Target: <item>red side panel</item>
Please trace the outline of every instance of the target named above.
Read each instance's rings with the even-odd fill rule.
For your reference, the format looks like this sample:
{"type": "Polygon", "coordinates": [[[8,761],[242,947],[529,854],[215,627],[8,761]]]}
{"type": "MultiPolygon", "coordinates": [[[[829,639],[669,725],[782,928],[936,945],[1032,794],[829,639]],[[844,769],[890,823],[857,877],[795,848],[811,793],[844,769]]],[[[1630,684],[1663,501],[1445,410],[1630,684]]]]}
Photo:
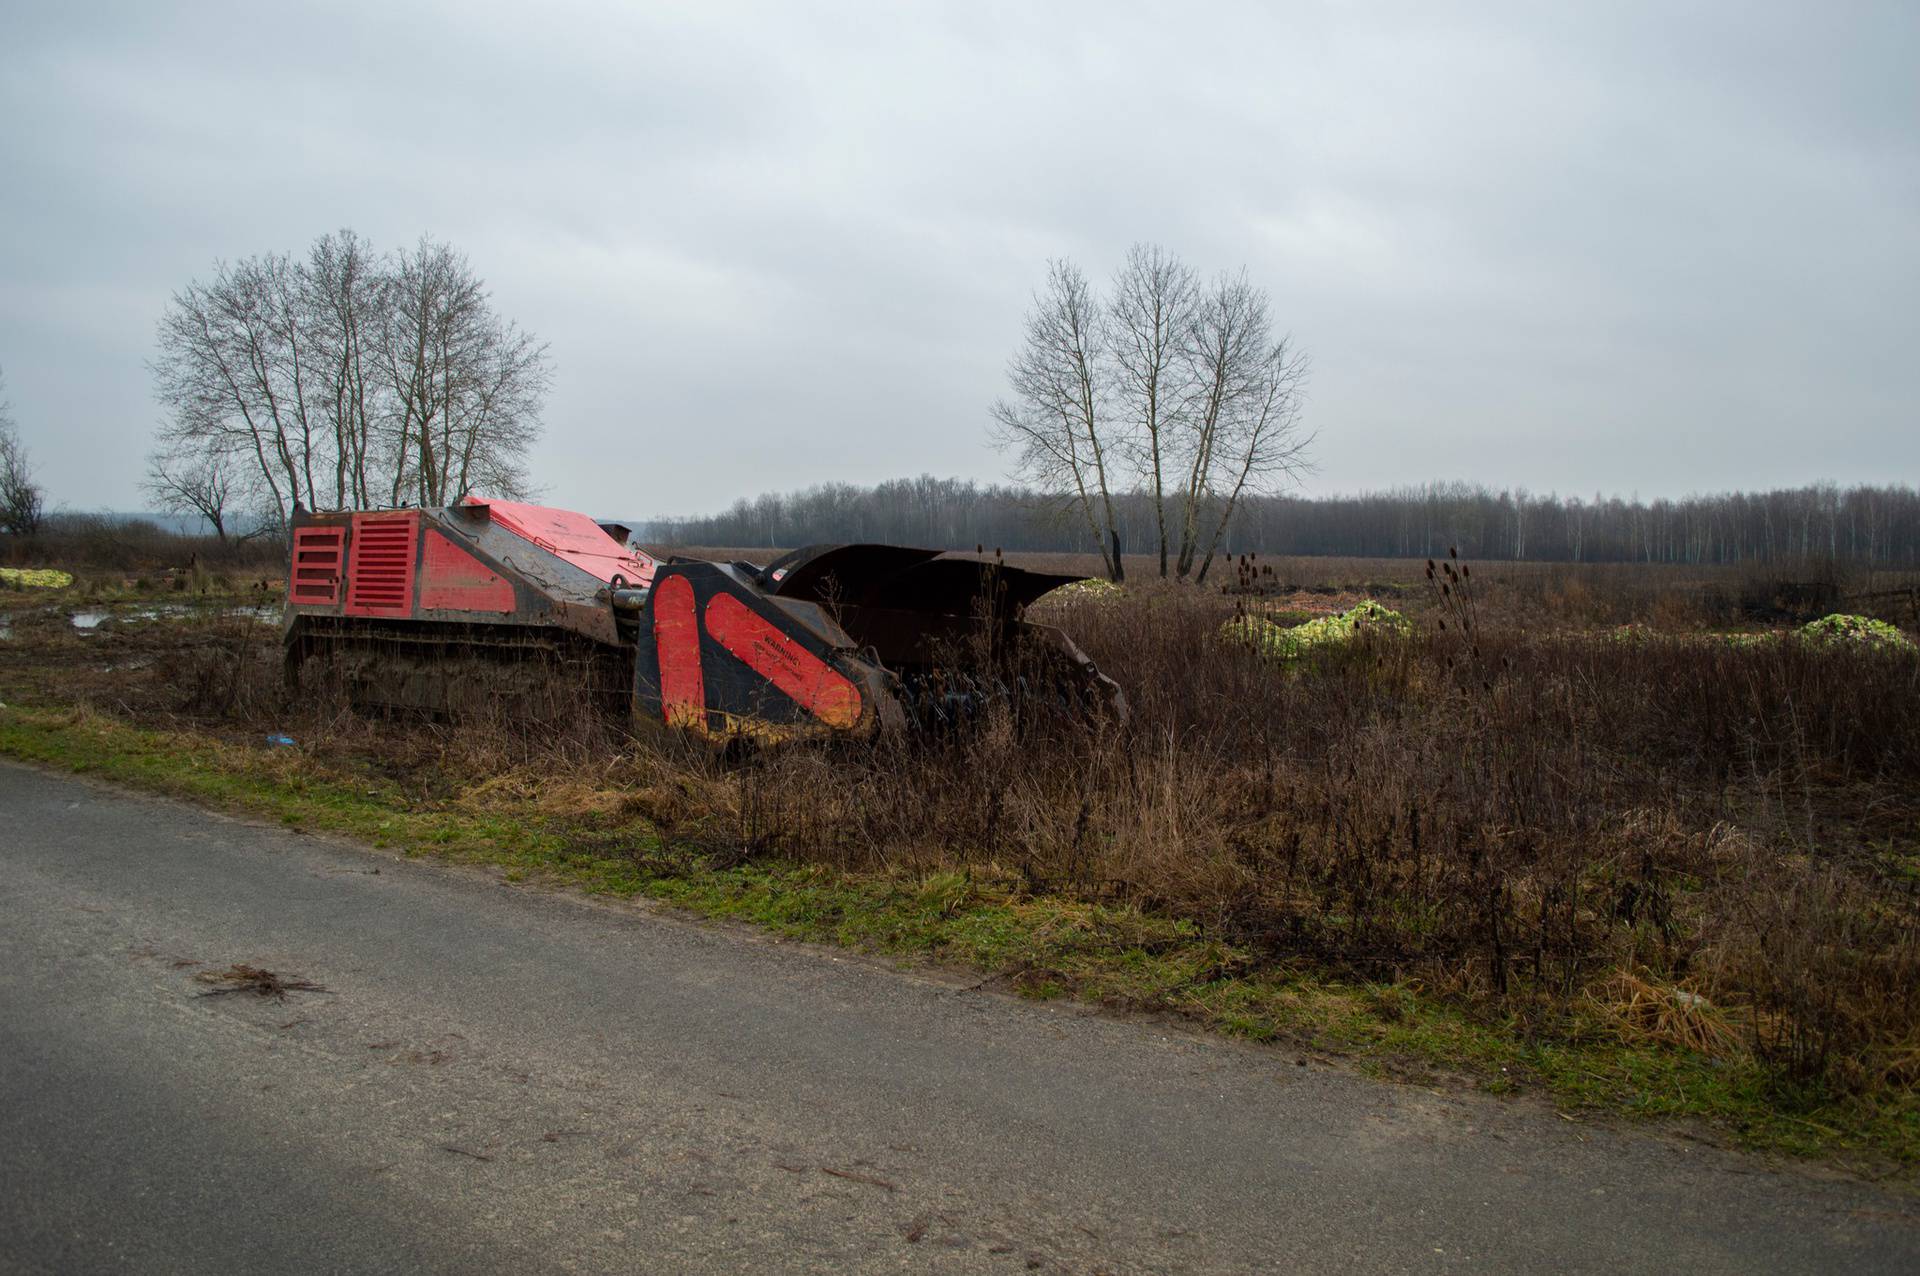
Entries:
{"type": "Polygon", "coordinates": [[[454,610],[511,613],[516,605],[512,584],[431,527],[425,534],[419,606],[427,610],[454,610]]]}
{"type": "Polygon", "coordinates": [[[289,584],[289,599],[292,604],[304,606],[332,606],[339,601],[346,528],[338,526],[301,528],[294,531],[289,584]]]}
{"type": "Polygon", "coordinates": [[[700,653],[700,635],[693,587],[684,576],[672,576],[653,592],[652,603],[664,717],[669,726],[685,726],[704,731],[706,724],[705,692],[700,653]]]}
{"type": "Polygon", "coordinates": [[[419,517],[418,513],[353,515],[347,579],[345,615],[367,617],[404,617],[411,614],[419,517]]]}
{"type": "Polygon", "coordinates": [[[860,719],[861,701],[857,687],[729,593],[713,595],[706,607],[706,629],[722,646],[827,725],[842,729],[854,727],[860,719]]]}

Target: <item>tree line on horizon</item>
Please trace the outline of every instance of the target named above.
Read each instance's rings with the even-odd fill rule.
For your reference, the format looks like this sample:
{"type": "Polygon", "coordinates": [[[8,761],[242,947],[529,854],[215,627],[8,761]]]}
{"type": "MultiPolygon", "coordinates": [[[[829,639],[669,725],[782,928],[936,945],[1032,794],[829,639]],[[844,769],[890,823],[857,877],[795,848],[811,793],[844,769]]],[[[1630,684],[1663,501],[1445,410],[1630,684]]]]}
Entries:
{"type": "MultiPolygon", "coordinates": [[[[1920,491],[1907,484],[1840,487],[1830,482],[1775,490],[1651,499],[1546,495],[1463,482],[1441,482],[1347,495],[1248,495],[1237,503],[1221,538],[1223,554],[1434,558],[1452,549],[1474,559],[1604,563],[1755,564],[1837,560],[1887,567],[1920,567],[1920,491]]],[[[836,482],[738,500],[726,512],[646,521],[644,539],[662,545],[789,548],[821,542],[893,542],[946,548],[1106,554],[1080,519],[1062,517],[1057,499],[1021,486],[922,476],[866,486],[836,482]]],[[[1135,490],[1113,494],[1113,529],[1127,553],[1154,553],[1161,513],[1150,492],[1135,490]]]]}

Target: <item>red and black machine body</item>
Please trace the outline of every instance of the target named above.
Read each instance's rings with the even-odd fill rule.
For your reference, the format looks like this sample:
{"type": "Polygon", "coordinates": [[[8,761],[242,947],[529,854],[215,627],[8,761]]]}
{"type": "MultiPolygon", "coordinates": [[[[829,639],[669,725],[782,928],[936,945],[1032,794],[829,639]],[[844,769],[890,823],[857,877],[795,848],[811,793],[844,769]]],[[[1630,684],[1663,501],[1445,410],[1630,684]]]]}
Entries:
{"type": "Polygon", "coordinates": [[[765,740],[868,734],[889,727],[954,721],[1006,684],[1002,658],[1017,645],[1026,655],[1021,678],[1040,677],[1088,707],[1125,708],[1119,692],[1062,633],[1024,621],[1025,608],[1048,590],[1077,579],[934,551],[882,545],[815,546],[789,554],[768,567],[677,558],[662,561],[629,547],[629,529],[556,508],[470,498],[444,509],[294,514],[288,593],[287,660],[291,679],[318,660],[344,678],[357,703],[446,713],[491,706],[539,713],[557,689],[619,704],[636,718],[711,736],[765,740]],[[560,679],[528,677],[536,664],[560,679]]]}

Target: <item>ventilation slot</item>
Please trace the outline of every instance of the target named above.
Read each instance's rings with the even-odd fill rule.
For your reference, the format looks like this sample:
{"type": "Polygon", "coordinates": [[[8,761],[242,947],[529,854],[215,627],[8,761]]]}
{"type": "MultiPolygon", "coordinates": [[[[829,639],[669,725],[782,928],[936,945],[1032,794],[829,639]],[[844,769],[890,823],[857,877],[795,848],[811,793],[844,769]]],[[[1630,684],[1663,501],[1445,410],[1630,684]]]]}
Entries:
{"type": "Polygon", "coordinates": [[[343,527],[298,528],[294,533],[289,590],[290,600],[294,605],[331,606],[338,603],[345,531],[343,527]]]}
{"type": "Polygon", "coordinates": [[[379,616],[405,616],[412,612],[412,594],[417,538],[417,515],[396,516],[357,516],[354,521],[350,558],[346,612],[350,615],[379,616]]]}

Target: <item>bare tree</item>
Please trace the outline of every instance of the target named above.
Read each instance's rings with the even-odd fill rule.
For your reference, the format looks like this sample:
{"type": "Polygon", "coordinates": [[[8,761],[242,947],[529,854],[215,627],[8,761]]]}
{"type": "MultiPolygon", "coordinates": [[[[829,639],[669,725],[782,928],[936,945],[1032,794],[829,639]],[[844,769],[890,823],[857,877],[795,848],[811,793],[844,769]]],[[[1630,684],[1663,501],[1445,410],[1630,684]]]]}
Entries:
{"type": "Polygon", "coordinates": [[[439,480],[441,499],[454,500],[469,490],[480,489],[505,497],[521,497],[533,494],[524,465],[525,452],[538,439],[538,410],[550,385],[545,346],[509,322],[488,315],[469,365],[457,380],[463,391],[449,396],[452,410],[444,414],[440,451],[442,470],[439,480]]]}
{"type": "Polygon", "coordinates": [[[149,458],[149,466],[143,487],[163,512],[195,515],[205,520],[223,544],[229,539],[229,524],[238,490],[235,483],[234,468],[228,456],[219,452],[202,452],[175,455],[157,454],[149,458]]]}
{"type": "Polygon", "coordinates": [[[1172,537],[1169,507],[1178,504],[1179,538],[1173,569],[1183,580],[1197,568],[1203,580],[1243,498],[1268,491],[1305,470],[1309,438],[1299,428],[1308,363],[1285,338],[1273,338],[1268,295],[1239,276],[1222,275],[1204,289],[1181,261],[1155,245],[1134,245],[1115,277],[1111,300],[1096,298],[1071,262],[1050,262],[1048,284],[1028,317],[1025,343],[1008,370],[1014,398],[994,405],[995,441],[1016,450],[1018,476],[1078,509],[1106,559],[1110,577],[1120,579],[1116,508],[1144,500],[1152,518],[1163,577],[1169,574],[1172,537]]]}
{"type": "Polygon", "coordinates": [[[151,365],[158,399],[170,410],[170,420],[160,433],[163,451],[237,452],[250,458],[260,477],[265,511],[283,525],[294,504],[317,505],[313,481],[317,446],[325,443],[308,411],[302,353],[304,338],[297,268],[288,257],[269,254],[232,264],[217,263],[211,283],[194,282],[175,294],[159,325],[159,355],[151,365]]]}
{"type": "Polygon", "coordinates": [[[1100,361],[1108,343],[1105,313],[1080,270],[1068,261],[1050,261],[1046,288],[1036,295],[1026,321],[1025,341],[1010,363],[1008,375],[1013,398],[997,402],[992,409],[997,441],[1014,450],[1020,476],[1057,499],[1068,513],[1078,513],[1102,553],[1109,579],[1117,581],[1124,577],[1114,505],[1115,468],[1114,429],[1107,417],[1110,393],[1100,361]]]}
{"type": "Polygon", "coordinates": [[[1168,576],[1169,536],[1166,503],[1167,472],[1183,432],[1183,416],[1193,396],[1194,365],[1186,357],[1199,292],[1192,271],[1163,248],[1136,243],[1115,277],[1106,334],[1129,453],[1148,484],[1156,525],[1160,576],[1168,576]]]}
{"type": "Polygon", "coordinates": [[[228,474],[230,497],[244,496],[275,526],[283,525],[294,507],[368,508],[377,503],[446,504],[476,486],[504,496],[527,492],[524,462],[549,382],[545,346],[493,313],[483,286],[461,254],[429,239],[393,257],[379,255],[358,235],[344,230],[320,237],[303,260],[272,254],[216,266],[211,282],[194,282],[174,296],[159,325],[159,348],[152,365],[156,396],[170,411],[159,441],[165,457],[208,456],[237,464],[228,474]]]}
{"type": "Polygon", "coordinates": [[[1267,292],[1252,286],[1243,272],[1236,276],[1219,275],[1196,304],[1183,349],[1194,394],[1191,409],[1182,419],[1181,447],[1188,461],[1182,498],[1183,520],[1177,571],[1183,580],[1193,570],[1205,520],[1212,523],[1196,579],[1202,582],[1240,501],[1246,494],[1270,492],[1280,480],[1295,478],[1306,469],[1306,450],[1312,439],[1299,428],[1309,364],[1287,337],[1273,337],[1267,292]]]}
{"type": "Polygon", "coordinates": [[[409,494],[421,505],[448,504],[477,483],[505,496],[525,490],[524,453],[538,435],[537,413],[549,385],[545,346],[492,313],[484,287],[463,256],[447,245],[423,238],[413,250],[399,254],[393,274],[382,345],[383,368],[395,408],[390,434],[392,503],[409,494]]]}
{"type": "Polygon", "coordinates": [[[28,454],[20,440],[4,390],[4,374],[0,372],[0,531],[25,536],[38,533],[44,512],[43,491],[33,480],[28,454]]]}

